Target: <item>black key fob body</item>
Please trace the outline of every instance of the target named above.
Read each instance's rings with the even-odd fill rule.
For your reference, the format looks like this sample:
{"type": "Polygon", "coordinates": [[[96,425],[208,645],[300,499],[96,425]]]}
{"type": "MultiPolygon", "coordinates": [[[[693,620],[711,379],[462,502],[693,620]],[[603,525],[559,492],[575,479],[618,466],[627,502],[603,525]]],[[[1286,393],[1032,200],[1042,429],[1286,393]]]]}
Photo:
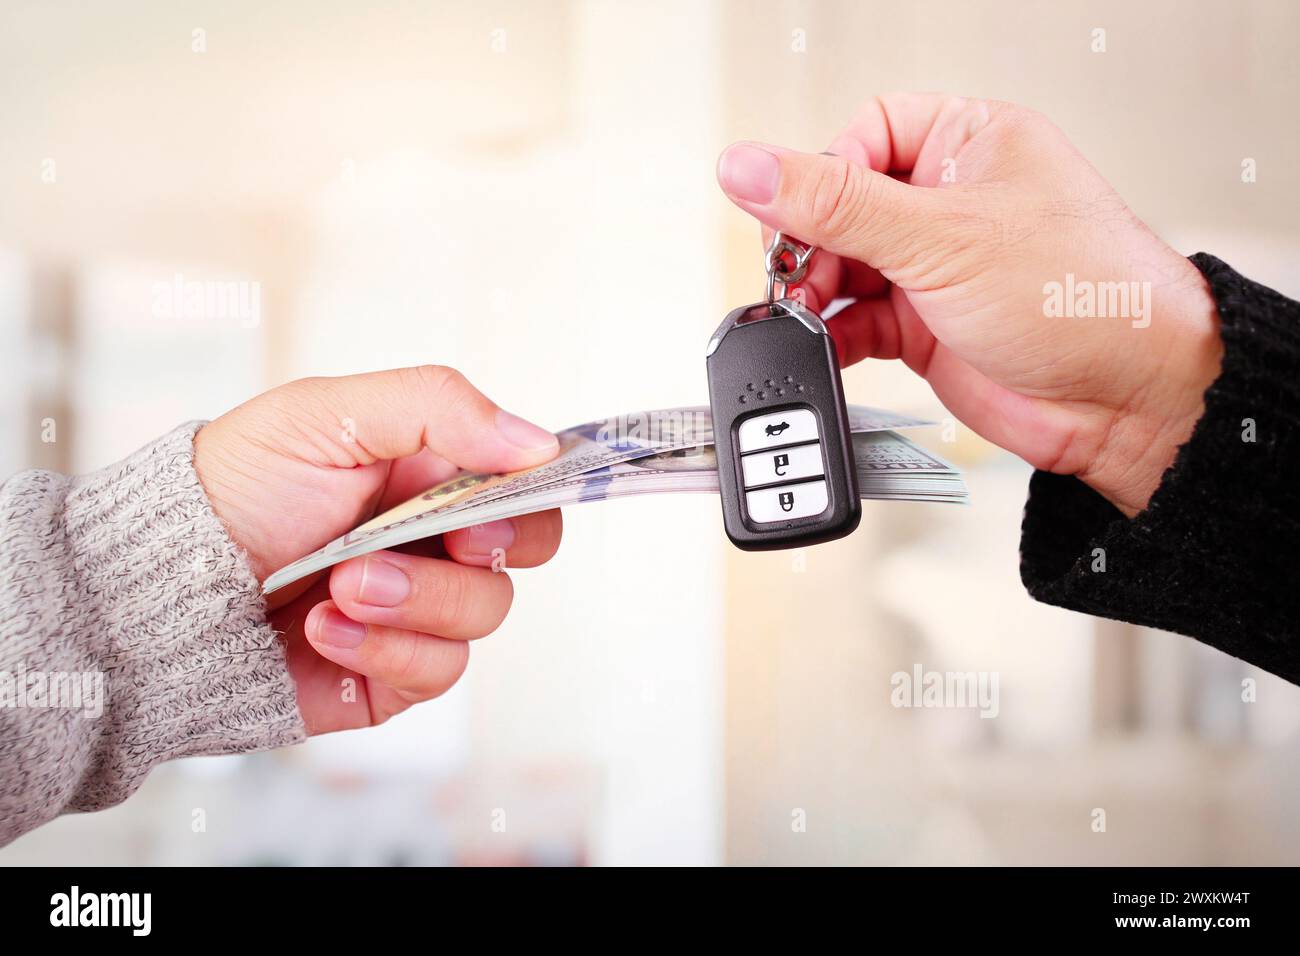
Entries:
{"type": "Polygon", "coordinates": [[[857,527],[861,514],[851,436],[835,346],[820,317],[794,299],[782,299],[739,308],[730,313],[709,342],[706,360],[725,529],[731,541],[743,550],[770,550],[819,543],[845,536],[857,527]]]}

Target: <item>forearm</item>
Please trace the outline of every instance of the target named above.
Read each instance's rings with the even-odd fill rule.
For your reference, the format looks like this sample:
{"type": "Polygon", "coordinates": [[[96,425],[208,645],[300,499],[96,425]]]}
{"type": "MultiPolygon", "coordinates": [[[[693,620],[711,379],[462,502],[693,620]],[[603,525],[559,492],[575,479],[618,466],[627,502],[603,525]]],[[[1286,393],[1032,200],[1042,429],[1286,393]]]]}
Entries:
{"type": "Polygon", "coordinates": [[[0,845],[67,810],[97,810],[125,800],[157,763],[180,756],[239,752],[297,742],[305,736],[279,638],[267,624],[258,583],[211,509],[192,468],[192,425],[177,429],[118,464],[79,479],[41,471],[19,474],[0,487],[0,845]]]}
{"type": "Polygon", "coordinates": [[[1189,635],[1300,684],[1300,588],[1291,558],[1300,542],[1300,504],[1289,482],[1300,452],[1300,305],[1245,279],[1211,256],[1192,257],[1209,282],[1217,305],[1224,350],[1220,375],[1204,394],[1204,412],[1143,512],[1130,519],[1078,479],[1037,472],[1031,483],[1022,533],[1021,577],[1032,596],[1047,603],[1189,635]]]}

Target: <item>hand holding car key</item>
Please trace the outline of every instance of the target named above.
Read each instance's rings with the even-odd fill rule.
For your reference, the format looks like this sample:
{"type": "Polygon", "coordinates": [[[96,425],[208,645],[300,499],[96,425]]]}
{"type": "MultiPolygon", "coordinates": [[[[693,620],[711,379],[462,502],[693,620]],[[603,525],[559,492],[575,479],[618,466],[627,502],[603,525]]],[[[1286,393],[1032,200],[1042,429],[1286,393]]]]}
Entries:
{"type": "Polygon", "coordinates": [[[850,433],[835,346],[820,317],[786,292],[805,275],[814,247],[800,247],[777,231],[766,255],[767,295],[764,302],[738,308],[726,317],[709,342],[706,359],[725,528],[731,541],[743,550],[769,550],[824,542],[849,534],[859,524],[860,508],[850,433]]]}

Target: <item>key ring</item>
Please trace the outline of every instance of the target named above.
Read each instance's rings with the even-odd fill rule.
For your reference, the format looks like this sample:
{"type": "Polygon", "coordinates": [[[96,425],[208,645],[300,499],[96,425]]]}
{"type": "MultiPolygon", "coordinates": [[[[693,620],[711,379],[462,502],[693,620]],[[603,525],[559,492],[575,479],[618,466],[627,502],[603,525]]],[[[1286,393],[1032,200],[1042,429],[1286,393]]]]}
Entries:
{"type": "Polygon", "coordinates": [[[766,292],[767,303],[771,304],[776,300],[775,291],[776,281],[782,284],[782,298],[784,298],[789,287],[803,279],[807,272],[809,261],[816,250],[815,246],[810,245],[803,247],[795,240],[786,239],[781,231],[776,231],[764,258],[767,275],[766,292]],[[787,253],[794,258],[794,266],[787,271],[784,264],[787,253]]]}

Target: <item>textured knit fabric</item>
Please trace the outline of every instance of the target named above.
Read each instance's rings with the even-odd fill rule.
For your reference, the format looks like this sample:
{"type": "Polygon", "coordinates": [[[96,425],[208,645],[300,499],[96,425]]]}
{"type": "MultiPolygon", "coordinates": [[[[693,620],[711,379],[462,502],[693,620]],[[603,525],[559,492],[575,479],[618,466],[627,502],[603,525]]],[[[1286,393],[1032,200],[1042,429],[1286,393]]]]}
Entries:
{"type": "Polygon", "coordinates": [[[1199,254],[1191,258],[1206,277],[1218,307],[1224,350],[1221,373],[1205,394],[1205,412],[1144,511],[1130,520],[1078,479],[1038,472],[1032,477],[1022,530],[1021,576],[1030,594],[1040,601],[1083,612],[1186,634],[1295,683],[1300,683],[1300,575],[1296,555],[1300,540],[1300,495],[1292,485],[1300,460],[1300,304],[1246,279],[1212,256],[1199,254]],[[1104,554],[1104,572],[1100,567],[1093,554],[1104,554]]]}
{"type": "Polygon", "coordinates": [[[267,624],[260,586],[211,508],[193,468],[193,436],[202,423],[191,423],[170,433],[120,463],[82,478],[38,471],[21,473],[0,485],[0,845],[68,810],[97,810],[125,800],[158,762],[187,755],[232,753],[287,745],[306,738],[281,640],[267,624]],[[54,694],[41,691],[65,674],[61,704],[69,702],[68,680],[88,689],[101,674],[104,702],[99,716],[83,698],[81,707],[49,706],[54,694]]]}

